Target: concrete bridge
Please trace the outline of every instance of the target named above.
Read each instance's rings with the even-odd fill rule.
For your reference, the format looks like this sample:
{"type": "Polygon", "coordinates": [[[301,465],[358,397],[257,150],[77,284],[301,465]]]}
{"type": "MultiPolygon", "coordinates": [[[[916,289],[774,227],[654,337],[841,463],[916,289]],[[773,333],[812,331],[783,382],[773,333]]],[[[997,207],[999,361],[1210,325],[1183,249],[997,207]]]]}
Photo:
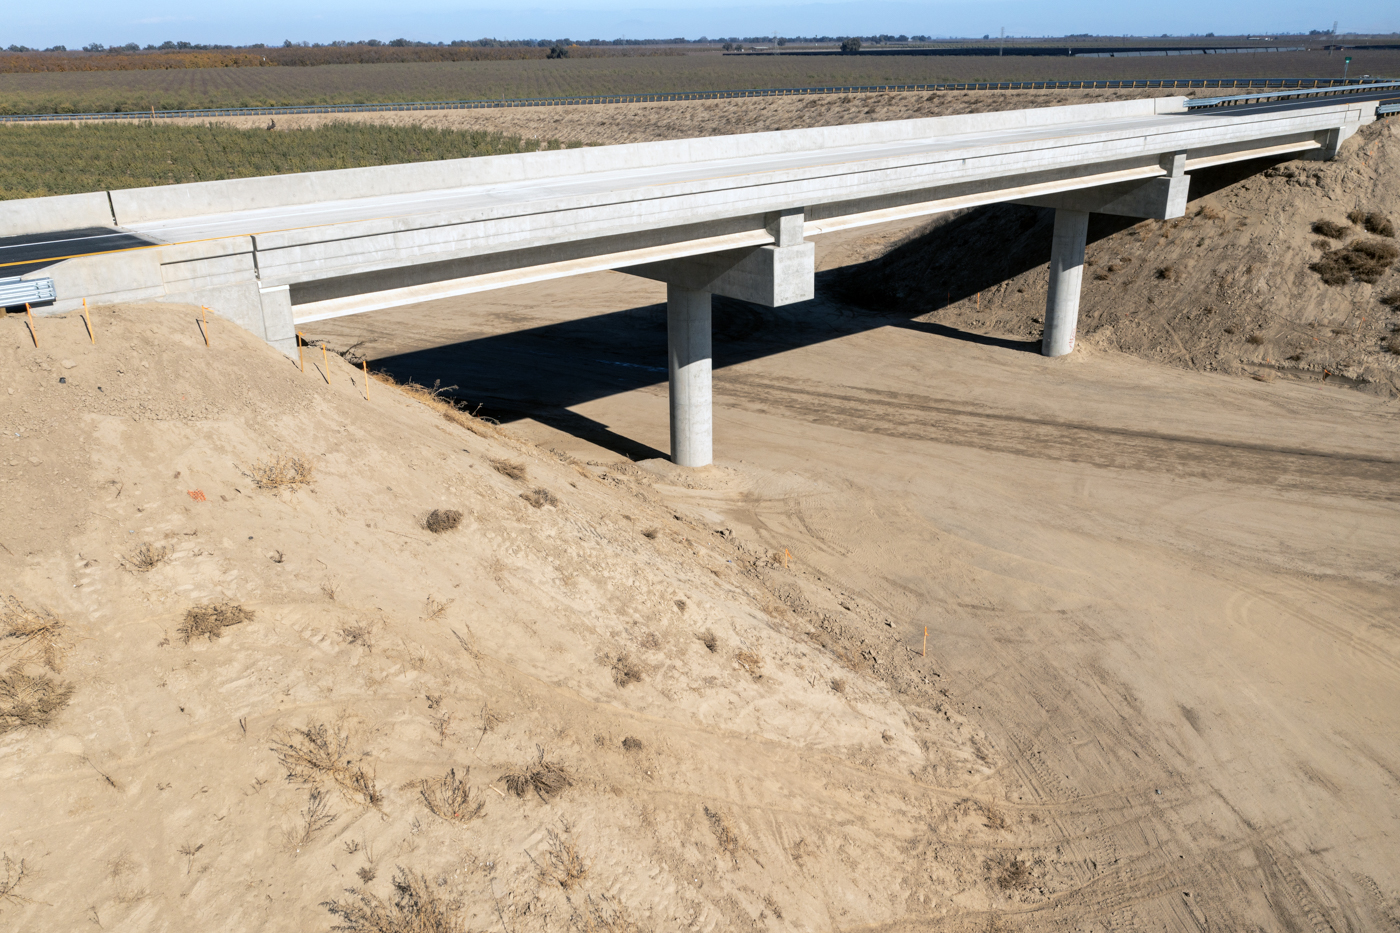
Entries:
{"type": "Polygon", "coordinates": [[[1176,97],[592,148],[124,190],[0,203],[0,276],[20,277],[4,294],[52,279],[51,313],[103,302],[157,300],[206,305],[292,355],[302,323],[610,268],[667,284],[672,459],[683,466],[711,463],[710,302],[715,293],[774,308],[814,297],[814,235],[999,202],[1021,203],[1055,209],[1043,353],[1057,357],[1073,350],[1089,213],[1165,219],[1183,215],[1193,169],[1263,157],[1332,159],[1343,140],[1376,117],[1376,100],[1365,95],[1211,108],[1176,97]]]}

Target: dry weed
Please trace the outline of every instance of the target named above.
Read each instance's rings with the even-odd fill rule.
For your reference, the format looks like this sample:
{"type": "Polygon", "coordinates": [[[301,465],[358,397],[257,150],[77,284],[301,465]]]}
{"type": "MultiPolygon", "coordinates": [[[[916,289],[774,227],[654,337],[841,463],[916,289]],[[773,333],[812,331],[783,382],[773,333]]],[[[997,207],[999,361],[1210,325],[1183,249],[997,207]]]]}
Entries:
{"type": "Polygon", "coordinates": [[[727,818],[717,810],[713,810],[706,805],[703,809],[713,833],[721,850],[728,854],[737,866],[738,860],[738,855],[742,849],[742,843],[738,835],[727,818]]]}
{"type": "Polygon", "coordinates": [[[1400,255],[1400,247],[1383,240],[1357,240],[1345,247],[1329,251],[1308,267],[1313,271],[1317,272],[1325,284],[1332,286],[1344,285],[1352,279],[1372,285],[1380,279],[1400,255]]]}
{"type": "Polygon", "coordinates": [[[546,506],[558,506],[560,501],[553,493],[542,487],[537,487],[530,491],[521,494],[521,498],[535,508],[542,508],[546,506]]]}
{"type": "Polygon", "coordinates": [[[987,866],[997,886],[1006,891],[1028,888],[1033,880],[1032,864],[1018,857],[1004,855],[988,860],[987,866]]]}
{"type": "Polygon", "coordinates": [[[0,639],[4,639],[4,654],[13,656],[21,663],[38,663],[56,672],[61,670],[64,658],[70,646],[66,632],[66,622],[46,608],[29,608],[12,596],[0,601],[0,639]]]}
{"type": "Polygon", "coordinates": [[[1383,297],[1379,299],[1380,303],[1388,307],[1400,307],[1400,291],[1383,297]]]}
{"type": "Polygon", "coordinates": [[[245,609],[240,605],[226,601],[193,607],[187,611],[184,620],[177,630],[187,644],[195,637],[204,636],[211,641],[220,637],[226,628],[253,620],[253,612],[245,609]]]}
{"type": "Polygon", "coordinates": [[[367,651],[372,652],[374,645],[375,623],[360,621],[343,626],[339,633],[349,645],[362,647],[367,651]]]}
{"type": "Polygon", "coordinates": [[[323,724],[316,724],[293,732],[271,748],[287,771],[287,780],[294,782],[319,786],[325,779],[334,782],[346,797],[377,809],[382,802],[382,793],[377,789],[373,777],[347,757],[349,737],[338,730],[333,730],[323,724]]]}
{"type": "Polygon", "coordinates": [[[469,822],[483,812],[484,802],[479,795],[474,795],[466,780],[470,769],[466,768],[460,779],[452,768],[444,777],[434,780],[424,779],[419,783],[420,794],[429,811],[445,820],[462,824],[469,822]]]}
{"type": "Polygon", "coordinates": [[[1400,335],[1390,337],[1386,344],[1386,349],[1393,355],[1400,356],[1400,335]]]}
{"type": "Polygon", "coordinates": [[[27,867],[23,859],[17,862],[6,853],[0,855],[0,864],[4,870],[4,878],[0,880],[0,904],[7,903],[22,903],[29,900],[17,893],[17,889],[28,873],[27,867]]]}
{"type": "Polygon", "coordinates": [[[344,933],[460,933],[463,928],[459,918],[462,905],[441,896],[423,875],[399,867],[392,882],[393,892],[392,899],[387,901],[367,891],[351,891],[355,898],[343,901],[331,900],[321,904],[340,921],[330,929],[344,933]]]}
{"type": "Polygon", "coordinates": [[[1343,239],[1349,230],[1348,226],[1333,221],[1322,219],[1314,222],[1311,226],[1313,232],[1325,237],[1336,240],[1343,239]]]}
{"type": "Polygon", "coordinates": [[[502,779],[509,791],[518,797],[522,797],[532,790],[546,803],[550,797],[556,796],[573,783],[572,778],[567,770],[559,764],[545,761],[542,748],[537,761],[523,769],[506,773],[502,779]]]}
{"type": "Polygon", "coordinates": [[[1246,342],[1256,346],[1264,344],[1266,339],[1263,334],[1255,333],[1246,338],[1246,342]]]}
{"type": "Polygon", "coordinates": [[[426,605],[424,621],[433,621],[441,617],[446,611],[456,601],[452,599],[445,600],[439,600],[430,595],[426,600],[426,605]]]}
{"type": "Polygon", "coordinates": [[[623,739],[621,744],[624,750],[631,752],[638,752],[644,749],[645,745],[642,741],[634,737],[628,736],[623,739]]]}
{"type": "Polygon", "coordinates": [[[984,818],[984,824],[987,828],[995,830],[1005,830],[1009,828],[1009,824],[1001,810],[992,804],[988,804],[979,806],[984,818]]]}
{"type": "Polygon", "coordinates": [[[745,650],[737,653],[734,661],[756,681],[762,678],[761,670],[764,664],[763,658],[755,652],[745,650]]]}
{"type": "Polygon", "coordinates": [[[703,632],[696,635],[696,637],[708,651],[712,653],[716,652],[719,644],[718,639],[713,630],[708,629],[703,632]]]}
{"type": "Polygon", "coordinates": [[[1375,235],[1392,238],[1396,235],[1393,223],[1384,215],[1377,212],[1367,212],[1356,210],[1348,213],[1348,219],[1362,227],[1368,232],[1375,235]]]}
{"type": "Polygon", "coordinates": [[[197,853],[204,848],[203,844],[196,845],[187,843],[179,848],[178,853],[186,858],[187,864],[187,868],[186,872],[187,876],[191,873],[193,860],[197,853]]]}
{"type": "Polygon", "coordinates": [[[588,874],[588,867],[583,861],[574,843],[570,840],[566,840],[552,829],[547,829],[549,844],[545,856],[545,865],[540,865],[542,881],[549,884],[557,884],[566,891],[575,887],[588,874]]]}
{"type": "Polygon", "coordinates": [[[267,490],[296,489],[312,482],[313,466],[309,460],[299,455],[281,454],[268,459],[254,462],[249,468],[248,473],[259,488],[267,490]]]}
{"type": "Polygon", "coordinates": [[[847,681],[842,678],[833,678],[830,682],[830,686],[832,690],[840,694],[845,694],[847,687],[847,681]]]}
{"type": "Polygon", "coordinates": [[[433,509],[425,518],[422,523],[423,528],[435,534],[441,534],[459,527],[464,514],[457,510],[445,510],[433,509]]]}
{"type": "Polygon", "coordinates": [[[166,560],[169,556],[171,549],[162,545],[154,545],[147,542],[139,545],[130,553],[125,556],[124,561],[127,567],[139,572],[147,572],[166,560]]]}
{"type": "Polygon", "coordinates": [[[572,925],[576,929],[589,933],[641,933],[641,927],[629,917],[625,910],[617,906],[604,894],[600,894],[596,900],[592,895],[588,895],[584,901],[582,913],[577,907],[573,907],[572,925]]]}
{"type": "Polygon", "coordinates": [[[1174,266],[1169,265],[1157,268],[1155,275],[1159,279],[1169,281],[1174,280],[1176,276],[1176,271],[1174,266]]]}
{"type": "Polygon", "coordinates": [[[1223,215],[1220,210],[1212,205],[1206,204],[1202,204],[1197,212],[1197,216],[1209,220],[1219,220],[1223,215]]]}
{"type": "Polygon", "coordinates": [[[651,527],[641,531],[641,534],[646,538],[650,540],[655,540],[658,536],[660,532],[660,529],[655,527],[651,527]]]}
{"type": "Polygon", "coordinates": [[[643,670],[632,657],[625,652],[614,657],[611,661],[611,669],[614,682],[618,687],[625,687],[632,683],[640,682],[643,678],[643,670]]]}
{"type": "Polygon", "coordinates": [[[74,687],[70,684],[62,683],[44,674],[33,676],[15,668],[0,675],[0,735],[25,727],[46,728],[70,701],[74,693],[74,687]]]}
{"type": "Polygon", "coordinates": [[[524,481],[528,475],[525,465],[519,462],[500,458],[490,458],[489,462],[492,468],[502,475],[517,481],[524,481]]]}

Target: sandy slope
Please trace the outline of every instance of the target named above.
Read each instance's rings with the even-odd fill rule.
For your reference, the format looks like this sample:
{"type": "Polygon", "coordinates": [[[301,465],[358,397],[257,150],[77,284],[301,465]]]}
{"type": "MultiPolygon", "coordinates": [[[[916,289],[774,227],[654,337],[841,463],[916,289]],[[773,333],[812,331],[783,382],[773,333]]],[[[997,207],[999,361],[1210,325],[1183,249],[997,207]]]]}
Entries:
{"type": "MultiPolygon", "coordinates": [[[[6,373],[0,403],[5,442],[1,555],[5,594],[67,620],[67,653],[51,674],[6,638],[5,665],[73,685],[76,694],[49,729],[20,728],[3,736],[0,849],[25,875],[0,905],[8,929],[325,929],[332,919],[322,906],[371,868],[381,892],[398,865],[422,873],[462,903],[471,928],[568,929],[595,908],[632,917],[643,928],[726,929],[781,921],[799,930],[902,914],[907,896],[939,903],[947,892],[891,870],[909,826],[936,810],[980,836],[971,787],[992,769],[977,756],[976,731],[946,706],[928,662],[891,683],[857,673],[862,626],[884,622],[878,611],[790,573],[724,534],[699,511],[662,505],[647,474],[626,462],[587,468],[503,437],[479,437],[379,383],[364,400],[359,373],[332,356],[328,384],[313,356],[304,373],[250,336],[217,322],[206,350],[191,311],[151,306],[98,311],[92,347],[79,317],[41,319],[36,350],[20,316],[3,321],[6,373]],[[334,821],[303,839],[311,786],[290,780],[273,747],[319,724],[344,737],[347,762],[368,774],[382,801],[321,781],[334,821]],[[416,783],[453,768],[469,777],[485,814],[461,827],[429,814],[416,783]],[[575,783],[553,802],[502,794],[501,776],[542,756],[571,772],[575,783]],[[315,463],[315,483],[297,492],[259,491],[247,474],[254,461],[291,451],[315,463]],[[217,639],[182,640],[178,627],[190,607],[231,598],[255,614],[217,639]],[[550,880],[551,831],[579,852],[588,875],[567,890],[550,880]],[[463,526],[437,538],[418,523],[432,507],[464,510],[463,526]],[[168,559],[144,573],[130,564],[140,542],[170,549],[168,559]],[[823,648],[805,634],[821,625],[851,628],[823,648]],[[525,482],[495,472],[491,457],[523,463],[525,482]],[[561,502],[535,509],[520,493],[548,488],[561,502]],[[696,636],[713,631],[713,652],[696,636]]],[[[975,858],[938,869],[936,878],[990,897],[988,881],[975,858]]]]}

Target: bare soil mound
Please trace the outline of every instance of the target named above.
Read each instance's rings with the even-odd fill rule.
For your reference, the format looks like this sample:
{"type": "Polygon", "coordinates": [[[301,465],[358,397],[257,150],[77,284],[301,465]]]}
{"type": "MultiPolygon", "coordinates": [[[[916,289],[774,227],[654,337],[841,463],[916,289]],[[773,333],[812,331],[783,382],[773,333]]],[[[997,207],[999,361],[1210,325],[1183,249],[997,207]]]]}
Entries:
{"type": "MultiPolygon", "coordinates": [[[[1295,161],[1231,166],[1194,173],[1188,215],[1178,220],[1137,222],[1095,214],[1091,219],[1079,323],[1079,340],[1190,369],[1329,382],[1393,397],[1400,389],[1400,281],[1395,261],[1400,251],[1394,228],[1400,221],[1400,123],[1373,123],[1347,142],[1334,162],[1295,161]]],[[[850,268],[842,278],[842,290],[852,301],[974,334],[1038,341],[1042,333],[1053,211],[998,204],[939,218],[873,260],[850,268]]]]}
{"type": "Polygon", "coordinates": [[[79,316],[37,319],[37,348],[22,314],[1,321],[0,609],[0,912],[5,930],[114,929],[360,930],[752,928],[763,919],[818,930],[833,916],[897,918],[906,899],[970,873],[958,886],[985,900],[997,890],[978,853],[928,866],[901,862],[905,828],[938,809],[969,839],[989,835],[963,791],[992,770],[956,707],[939,692],[934,660],[898,650],[879,613],[694,514],[667,507],[650,488],[657,476],[630,463],[586,464],[527,444],[425,392],[370,381],[345,361],[308,351],[305,370],[232,325],[215,325],[206,349],[191,308],[134,305],[93,311],[94,344],[79,316]]]}

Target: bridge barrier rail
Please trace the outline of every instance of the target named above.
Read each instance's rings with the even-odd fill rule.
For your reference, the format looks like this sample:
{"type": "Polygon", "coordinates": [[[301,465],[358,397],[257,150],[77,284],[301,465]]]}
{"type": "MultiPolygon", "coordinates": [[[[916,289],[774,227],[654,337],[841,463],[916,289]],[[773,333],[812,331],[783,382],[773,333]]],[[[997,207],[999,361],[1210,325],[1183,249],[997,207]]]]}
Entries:
{"type": "Polygon", "coordinates": [[[1366,90],[1377,81],[1359,79],[1258,78],[1254,79],[1156,79],[1073,81],[1036,81],[779,88],[523,99],[477,100],[330,105],[301,105],[181,110],[152,110],[94,113],[0,114],[0,123],[181,119],[317,114],[458,110],[643,103],[889,92],[939,92],[1017,90],[1255,90],[1281,92],[1306,90],[1321,93],[1366,90]]]}

